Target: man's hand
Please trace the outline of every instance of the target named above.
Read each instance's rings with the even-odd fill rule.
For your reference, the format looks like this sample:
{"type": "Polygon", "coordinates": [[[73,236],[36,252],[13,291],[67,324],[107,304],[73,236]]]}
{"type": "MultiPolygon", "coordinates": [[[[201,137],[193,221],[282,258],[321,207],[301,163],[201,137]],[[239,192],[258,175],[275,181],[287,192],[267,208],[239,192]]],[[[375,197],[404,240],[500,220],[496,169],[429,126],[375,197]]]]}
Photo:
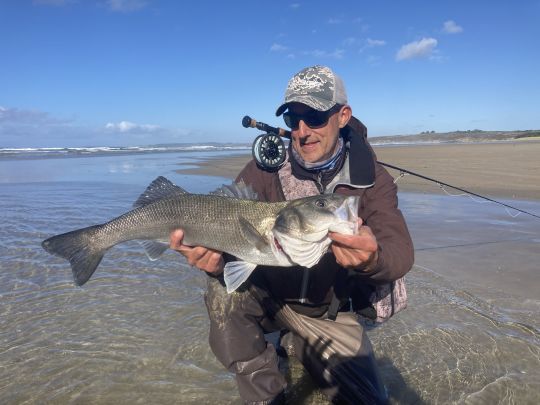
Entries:
{"type": "Polygon", "coordinates": [[[170,248],[179,252],[186,258],[189,264],[198,268],[201,270],[216,276],[222,273],[224,268],[224,262],[222,252],[199,246],[194,247],[182,244],[184,234],[182,230],[178,229],[170,233],[170,248]]]}
{"type": "Polygon", "coordinates": [[[378,257],[378,244],[376,238],[368,226],[362,226],[362,220],[359,218],[358,231],[355,235],[346,235],[333,232],[329,232],[329,236],[332,241],[331,248],[336,258],[338,264],[346,268],[356,268],[362,270],[368,270],[371,266],[376,264],[378,257]]]}

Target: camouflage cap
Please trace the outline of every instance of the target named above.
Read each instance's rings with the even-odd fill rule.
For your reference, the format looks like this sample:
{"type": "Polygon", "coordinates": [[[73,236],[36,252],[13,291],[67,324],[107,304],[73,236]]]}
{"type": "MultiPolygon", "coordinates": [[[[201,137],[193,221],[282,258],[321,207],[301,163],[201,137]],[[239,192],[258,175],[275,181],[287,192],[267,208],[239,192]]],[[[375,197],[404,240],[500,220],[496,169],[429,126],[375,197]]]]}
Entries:
{"type": "Polygon", "coordinates": [[[307,67],[296,74],[289,80],[285,95],[285,100],[279,107],[276,112],[276,116],[281,115],[287,108],[289,103],[296,102],[304,104],[318,111],[326,111],[338,104],[347,104],[347,97],[343,81],[329,68],[324,66],[316,65],[317,66],[307,67]]]}

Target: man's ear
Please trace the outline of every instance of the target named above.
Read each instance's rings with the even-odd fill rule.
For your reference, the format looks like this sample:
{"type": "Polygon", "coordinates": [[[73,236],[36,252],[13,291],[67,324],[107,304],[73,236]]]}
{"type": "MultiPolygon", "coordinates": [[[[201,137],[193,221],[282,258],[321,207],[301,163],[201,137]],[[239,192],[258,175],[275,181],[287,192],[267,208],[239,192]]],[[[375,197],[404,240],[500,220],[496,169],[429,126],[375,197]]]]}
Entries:
{"type": "Polygon", "coordinates": [[[340,129],[345,127],[348,123],[352,116],[352,110],[350,106],[346,105],[342,107],[338,113],[339,125],[340,129]]]}

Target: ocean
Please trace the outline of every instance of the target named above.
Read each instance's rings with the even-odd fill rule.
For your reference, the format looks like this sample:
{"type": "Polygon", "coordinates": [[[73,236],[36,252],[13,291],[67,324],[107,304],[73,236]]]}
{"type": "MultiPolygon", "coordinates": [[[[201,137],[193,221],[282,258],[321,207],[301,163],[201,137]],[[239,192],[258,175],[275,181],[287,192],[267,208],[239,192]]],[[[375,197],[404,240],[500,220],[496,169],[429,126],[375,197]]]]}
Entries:
{"type": "MultiPolygon", "coordinates": [[[[111,248],[91,280],[82,288],[74,286],[68,263],[43,251],[39,243],[51,235],[105,221],[126,211],[155,176],[164,176],[191,192],[206,193],[231,180],[220,177],[179,174],[175,170],[192,167],[201,159],[224,157],[248,151],[211,147],[197,150],[139,150],[57,151],[13,150],[0,156],[0,403],[13,404],[55,403],[94,404],[173,404],[241,404],[233,377],[215,359],[208,346],[208,320],[203,300],[206,276],[188,265],[179,254],[169,251],[158,261],[150,262],[136,241],[111,248]]],[[[392,403],[400,403],[535,404],[540,402],[540,220],[522,214],[516,216],[497,205],[479,203],[469,198],[434,194],[399,193],[400,203],[415,243],[416,264],[407,277],[409,307],[384,324],[367,327],[392,403]]],[[[326,403],[316,392],[303,401],[299,387],[291,388],[291,403],[326,403]]],[[[538,201],[510,201],[514,205],[539,214],[538,201]]]]}

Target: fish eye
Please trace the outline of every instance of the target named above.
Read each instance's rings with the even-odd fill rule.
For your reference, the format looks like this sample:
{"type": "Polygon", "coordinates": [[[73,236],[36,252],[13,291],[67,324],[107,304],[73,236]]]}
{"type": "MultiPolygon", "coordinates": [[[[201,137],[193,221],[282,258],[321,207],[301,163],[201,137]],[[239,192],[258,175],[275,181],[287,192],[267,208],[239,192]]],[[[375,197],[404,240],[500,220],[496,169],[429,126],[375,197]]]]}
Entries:
{"type": "Polygon", "coordinates": [[[327,203],[324,199],[319,199],[315,201],[315,205],[320,208],[322,208],[326,207],[327,203]]]}

